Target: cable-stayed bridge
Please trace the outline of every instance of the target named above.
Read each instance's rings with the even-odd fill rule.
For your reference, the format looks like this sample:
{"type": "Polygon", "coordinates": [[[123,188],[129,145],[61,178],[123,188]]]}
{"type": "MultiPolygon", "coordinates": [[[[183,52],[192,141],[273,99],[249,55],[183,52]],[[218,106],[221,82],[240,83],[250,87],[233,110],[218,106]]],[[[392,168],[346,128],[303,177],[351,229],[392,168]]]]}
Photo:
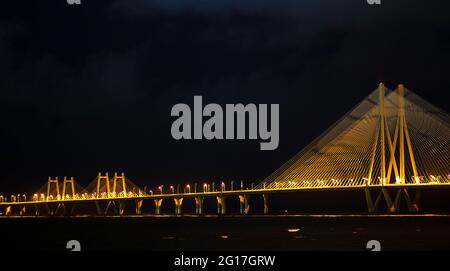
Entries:
{"type": "Polygon", "coordinates": [[[204,214],[204,198],[215,198],[218,214],[227,214],[226,201],[233,197],[240,201],[240,214],[248,214],[250,210],[250,196],[258,195],[263,197],[264,213],[268,213],[269,205],[268,196],[272,193],[318,191],[360,190],[365,194],[368,213],[375,213],[384,206],[386,212],[399,212],[401,201],[405,201],[408,212],[419,212],[421,191],[425,189],[441,189],[450,188],[450,119],[447,113],[434,106],[400,85],[393,92],[380,83],[380,86],[326,131],[268,177],[254,186],[244,187],[243,183],[233,182],[205,183],[182,186],[159,186],[155,191],[140,188],[127,179],[123,173],[111,175],[100,173],[85,189],[77,184],[73,177],[60,180],[56,178],[49,178],[46,184],[32,195],[14,195],[7,197],[0,195],[0,212],[4,215],[73,215],[84,214],[80,209],[95,208],[98,215],[125,215],[126,204],[134,204],[135,214],[142,214],[143,202],[151,202],[155,207],[155,214],[161,214],[164,201],[174,200],[175,214],[182,214],[183,200],[195,200],[195,214],[204,214]]]}

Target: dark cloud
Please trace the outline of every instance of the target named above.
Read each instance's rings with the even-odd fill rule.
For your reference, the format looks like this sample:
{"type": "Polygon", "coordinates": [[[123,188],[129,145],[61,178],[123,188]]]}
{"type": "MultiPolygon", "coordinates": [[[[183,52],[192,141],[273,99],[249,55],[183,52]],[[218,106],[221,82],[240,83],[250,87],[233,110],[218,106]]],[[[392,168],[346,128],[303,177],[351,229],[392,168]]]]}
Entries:
{"type": "Polygon", "coordinates": [[[152,184],[212,178],[259,179],[265,177],[337,119],[383,81],[392,86],[401,81],[427,99],[448,111],[448,104],[441,96],[450,86],[448,76],[450,24],[447,14],[449,4],[423,1],[383,1],[382,7],[372,7],[361,1],[231,1],[173,1],[84,1],[81,7],[68,6],[62,0],[57,4],[44,2],[27,9],[18,4],[8,3],[0,13],[0,76],[2,128],[1,138],[5,169],[2,187],[9,181],[15,182],[10,189],[26,189],[45,180],[47,175],[75,175],[84,185],[100,170],[125,170],[138,184],[152,184]],[[204,95],[206,102],[225,102],[281,103],[281,147],[275,152],[259,152],[258,142],[177,142],[170,138],[170,107],[179,102],[191,103],[194,94],[204,95]]]}

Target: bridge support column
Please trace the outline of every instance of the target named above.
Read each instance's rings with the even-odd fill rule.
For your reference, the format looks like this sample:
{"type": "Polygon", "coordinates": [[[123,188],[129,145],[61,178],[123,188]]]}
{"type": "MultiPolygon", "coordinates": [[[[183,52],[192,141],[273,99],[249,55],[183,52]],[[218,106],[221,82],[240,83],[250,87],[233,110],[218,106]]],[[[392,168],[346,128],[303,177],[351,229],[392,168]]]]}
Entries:
{"type": "Polygon", "coordinates": [[[97,201],[95,201],[95,204],[98,216],[99,215],[103,215],[100,205],[101,204],[97,201]]]}
{"type": "Polygon", "coordinates": [[[60,214],[65,215],[66,213],[66,208],[64,203],[59,203],[57,206],[55,211],[54,212],[55,216],[56,215],[59,213],[62,213],[60,214]]]}
{"type": "Polygon", "coordinates": [[[118,213],[120,216],[124,215],[126,206],[126,201],[119,201],[118,204],[118,213]]]}
{"type": "Polygon", "coordinates": [[[47,215],[52,216],[54,216],[56,212],[56,209],[54,205],[55,204],[51,204],[47,203],[45,205],[47,211],[47,215]]]}
{"type": "MultiPolygon", "coordinates": [[[[395,207],[398,205],[393,203],[388,190],[387,189],[383,187],[381,190],[381,192],[383,195],[385,199],[386,205],[389,213],[393,213],[397,212],[398,209],[395,207]]],[[[396,198],[397,199],[398,199],[398,192],[396,198]]],[[[397,200],[395,201],[397,202],[397,200]]]]}
{"type": "Polygon", "coordinates": [[[34,207],[34,214],[35,216],[39,216],[41,214],[41,210],[39,208],[39,204],[35,204],[34,207]]]}
{"type": "Polygon", "coordinates": [[[266,194],[261,195],[263,196],[264,204],[264,214],[268,214],[269,212],[269,206],[268,195],[266,194]]]}
{"type": "Polygon", "coordinates": [[[103,214],[106,215],[107,215],[109,210],[110,210],[110,206],[112,206],[113,210],[113,213],[116,213],[117,212],[116,207],[117,209],[115,202],[113,201],[109,201],[106,206],[105,210],[103,214]]]}
{"type": "Polygon", "coordinates": [[[160,199],[154,199],[155,207],[155,213],[156,215],[160,215],[161,213],[161,208],[163,200],[162,198],[160,199]]]}
{"type": "Polygon", "coordinates": [[[248,214],[250,210],[249,197],[248,195],[239,195],[240,207],[240,213],[241,215],[248,214]]]}
{"type": "Polygon", "coordinates": [[[366,202],[369,214],[370,213],[376,213],[380,202],[381,200],[382,195],[381,190],[378,194],[374,204],[372,198],[372,194],[369,188],[365,188],[364,190],[366,199],[366,202]]]}
{"type": "Polygon", "coordinates": [[[196,214],[199,215],[203,215],[203,206],[204,198],[202,197],[197,197],[195,198],[196,208],[196,214]]]}
{"type": "Polygon", "coordinates": [[[136,215],[138,215],[142,214],[142,212],[143,200],[137,200],[135,201],[136,209],[136,215]]]}
{"type": "MultiPolygon", "coordinates": [[[[407,189],[405,188],[401,188],[396,191],[395,201],[391,204],[393,205],[388,209],[392,212],[399,212],[400,210],[400,206],[402,197],[402,195],[407,205],[408,211],[408,212],[413,213],[415,213],[419,211],[419,203],[421,195],[421,190],[417,190],[413,201],[412,201],[407,189]]],[[[390,196],[387,193],[386,196],[390,196]]]]}
{"type": "Polygon", "coordinates": [[[177,215],[181,215],[182,206],[183,198],[174,198],[175,206],[175,214],[177,215]]]}
{"type": "Polygon", "coordinates": [[[419,212],[419,204],[421,196],[421,190],[417,190],[414,197],[414,199],[412,202],[407,190],[406,189],[402,189],[404,190],[404,195],[408,208],[409,212],[414,213],[419,212]]]}
{"type": "Polygon", "coordinates": [[[220,215],[225,215],[226,213],[226,197],[222,196],[218,196],[216,197],[217,201],[217,214],[220,215]]]}
{"type": "Polygon", "coordinates": [[[421,195],[421,190],[417,190],[415,195],[414,200],[412,200],[407,189],[406,188],[402,188],[395,190],[395,196],[394,200],[392,200],[389,189],[382,187],[378,194],[376,199],[374,203],[372,199],[372,194],[368,188],[365,189],[365,194],[368,210],[369,213],[373,213],[377,212],[378,207],[381,201],[381,198],[384,197],[388,213],[396,213],[400,211],[400,206],[402,197],[404,198],[408,208],[408,212],[414,213],[419,211],[419,203],[421,195]]]}
{"type": "Polygon", "coordinates": [[[60,203],[57,208],[55,212],[55,214],[59,214],[65,216],[69,216],[73,215],[76,203],[60,203]]]}
{"type": "Polygon", "coordinates": [[[12,215],[12,206],[7,206],[5,210],[5,215],[8,216],[12,215]]]}
{"type": "Polygon", "coordinates": [[[26,207],[27,206],[23,205],[18,207],[20,208],[19,212],[20,217],[21,216],[25,216],[26,214],[26,207]]]}
{"type": "Polygon", "coordinates": [[[70,211],[69,215],[71,216],[74,215],[76,206],[76,203],[73,203],[70,207],[70,211]]]}
{"type": "Polygon", "coordinates": [[[118,200],[120,201],[108,201],[104,212],[103,213],[100,205],[97,201],[96,203],[98,215],[108,215],[110,208],[113,208],[113,213],[117,215],[124,215],[126,206],[126,201],[118,200]]]}

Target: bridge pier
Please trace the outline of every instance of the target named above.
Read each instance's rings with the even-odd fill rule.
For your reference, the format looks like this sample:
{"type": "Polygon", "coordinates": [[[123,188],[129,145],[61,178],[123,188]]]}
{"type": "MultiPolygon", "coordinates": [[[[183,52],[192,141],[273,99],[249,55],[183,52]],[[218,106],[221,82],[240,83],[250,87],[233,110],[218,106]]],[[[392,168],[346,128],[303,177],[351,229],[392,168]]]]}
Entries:
{"type": "Polygon", "coordinates": [[[216,197],[217,201],[217,214],[220,215],[225,215],[226,213],[226,197],[224,196],[218,196],[216,197]]]}
{"type": "Polygon", "coordinates": [[[25,216],[26,214],[26,206],[24,205],[20,206],[19,207],[20,211],[19,209],[19,215],[21,216],[25,216]]]}
{"type": "Polygon", "coordinates": [[[63,216],[64,215],[66,214],[66,208],[64,203],[59,203],[57,206],[55,212],[54,210],[54,215],[57,215],[58,213],[59,210],[63,216]]]}
{"type": "Polygon", "coordinates": [[[196,208],[196,214],[198,215],[202,215],[203,213],[203,206],[204,198],[202,197],[197,197],[195,198],[196,208]]]}
{"type": "MultiPolygon", "coordinates": [[[[384,196],[387,207],[387,211],[390,213],[396,213],[398,209],[396,207],[397,205],[393,203],[391,198],[390,195],[389,191],[385,188],[383,187],[381,190],[381,192],[383,195],[384,196]]],[[[398,198],[397,196],[396,198],[398,198]]]]}
{"type": "Polygon", "coordinates": [[[162,197],[161,199],[154,199],[155,207],[155,213],[156,215],[160,215],[161,213],[161,208],[163,201],[162,197]]]}
{"type": "Polygon", "coordinates": [[[240,215],[249,214],[250,208],[249,199],[249,195],[239,195],[240,209],[240,215]]]}
{"type": "Polygon", "coordinates": [[[114,214],[116,214],[120,216],[124,215],[126,206],[126,201],[109,201],[105,210],[104,214],[107,215],[110,207],[112,206],[114,214]]]}
{"type": "Polygon", "coordinates": [[[70,216],[72,216],[74,214],[76,205],[75,203],[73,204],[72,205],[70,209],[70,216]]]}
{"type": "Polygon", "coordinates": [[[39,216],[40,214],[39,204],[34,204],[34,209],[35,213],[34,211],[35,216],[39,216]]]}
{"type": "Polygon", "coordinates": [[[69,216],[73,215],[75,207],[75,203],[60,203],[57,208],[55,212],[55,215],[59,213],[62,215],[69,215],[69,216]],[[66,210],[70,210],[69,212],[66,210]]]}
{"type": "Polygon", "coordinates": [[[421,195],[421,190],[417,190],[413,202],[411,199],[407,189],[405,188],[401,188],[396,191],[396,195],[393,204],[392,202],[392,206],[390,209],[391,212],[399,212],[400,210],[400,206],[402,198],[402,195],[407,205],[408,211],[411,213],[415,213],[419,211],[419,202],[421,195]]]}
{"type": "Polygon", "coordinates": [[[419,189],[416,191],[413,202],[412,200],[411,202],[411,198],[407,190],[406,189],[402,189],[404,190],[404,196],[410,213],[415,213],[419,212],[419,204],[421,197],[421,190],[419,189]]]}
{"type": "Polygon", "coordinates": [[[51,206],[50,205],[46,203],[45,205],[46,215],[51,216],[53,215],[53,211],[51,206]]]}
{"type": "Polygon", "coordinates": [[[58,203],[46,203],[45,206],[47,213],[47,215],[52,216],[56,215],[58,210],[60,206],[60,204],[58,203]]]}
{"type": "Polygon", "coordinates": [[[373,203],[372,196],[370,189],[366,188],[364,190],[366,201],[367,206],[369,214],[370,213],[376,213],[380,202],[381,200],[382,195],[381,191],[378,193],[376,199],[373,203]]]}
{"type": "Polygon", "coordinates": [[[141,215],[142,213],[143,200],[135,200],[136,210],[136,215],[141,215]]]}
{"type": "Polygon", "coordinates": [[[101,204],[97,201],[95,201],[96,210],[98,215],[103,215],[100,205],[101,204]]]}
{"type": "MultiPolygon", "coordinates": [[[[102,208],[102,205],[105,206],[104,204],[100,204],[100,202],[96,201],[95,202],[96,209],[97,213],[99,216],[103,216],[108,215],[108,214],[112,207],[112,210],[113,214],[121,216],[125,214],[126,202],[126,201],[121,200],[115,201],[111,200],[107,202],[106,207],[102,208]]],[[[72,214],[75,207],[74,205],[71,210],[72,214]]]]}
{"type": "MultiPolygon", "coordinates": [[[[74,212],[74,208],[75,204],[63,203],[54,203],[47,206],[48,215],[54,216],[59,215],[63,215],[63,216],[67,215],[67,209],[70,209],[69,215],[72,215],[74,212]]],[[[35,212],[38,216],[40,213],[40,212],[38,208],[36,204],[35,212]]]]}
{"type": "Polygon", "coordinates": [[[387,208],[387,212],[392,213],[397,213],[400,211],[400,207],[402,196],[407,204],[408,212],[415,213],[419,211],[419,203],[421,195],[421,191],[419,188],[416,192],[413,200],[412,201],[407,188],[400,188],[395,190],[395,196],[394,200],[392,200],[390,192],[387,188],[383,187],[378,193],[374,203],[372,199],[372,194],[369,188],[365,188],[364,192],[365,192],[366,201],[369,213],[376,213],[378,209],[382,197],[384,198],[387,208]]]}
{"type": "Polygon", "coordinates": [[[107,205],[103,214],[106,215],[108,214],[108,210],[109,211],[111,206],[112,206],[114,215],[116,212],[117,214],[117,210],[115,209],[117,209],[116,205],[114,201],[109,201],[107,204],[107,205]]]}
{"type": "Polygon", "coordinates": [[[177,215],[181,215],[182,206],[183,198],[174,198],[175,206],[175,214],[177,215]]]}
{"type": "Polygon", "coordinates": [[[116,212],[116,214],[120,215],[124,215],[125,213],[125,207],[127,206],[127,202],[123,200],[119,200],[117,203],[119,204],[115,204],[115,202],[113,202],[115,209],[114,207],[114,211],[116,212]]]}
{"type": "Polygon", "coordinates": [[[118,201],[118,208],[116,212],[118,211],[118,213],[120,216],[124,215],[126,206],[126,201],[118,201]]]}
{"type": "Polygon", "coordinates": [[[269,206],[268,195],[266,194],[261,195],[263,196],[264,204],[264,214],[268,214],[269,212],[269,206]]]}
{"type": "Polygon", "coordinates": [[[5,209],[5,215],[8,216],[12,215],[12,206],[7,206],[5,209]]]}

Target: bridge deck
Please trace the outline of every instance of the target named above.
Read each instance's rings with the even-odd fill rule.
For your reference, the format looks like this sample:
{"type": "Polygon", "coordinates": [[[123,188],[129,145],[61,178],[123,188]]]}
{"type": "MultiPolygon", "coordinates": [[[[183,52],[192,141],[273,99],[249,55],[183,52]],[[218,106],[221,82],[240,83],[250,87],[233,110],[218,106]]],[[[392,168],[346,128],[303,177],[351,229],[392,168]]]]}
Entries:
{"type": "Polygon", "coordinates": [[[425,183],[421,184],[400,184],[378,185],[365,185],[343,186],[306,187],[286,188],[257,189],[220,191],[208,192],[179,193],[177,194],[158,194],[137,196],[96,198],[53,200],[30,201],[14,202],[1,202],[0,206],[23,205],[30,205],[54,203],[62,203],[93,202],[121,200],[121,201],[136,200],[166,199],[181,198],[209,197],[222,196],[237,196],[241,195],[258,194],[288,193],[299,192],[329,191],[352,190],[375,189],[387,188],[388,189],[399,189],[403,188],[408,189],[429,189],[450,188],[450,183],[425,183]]]}

